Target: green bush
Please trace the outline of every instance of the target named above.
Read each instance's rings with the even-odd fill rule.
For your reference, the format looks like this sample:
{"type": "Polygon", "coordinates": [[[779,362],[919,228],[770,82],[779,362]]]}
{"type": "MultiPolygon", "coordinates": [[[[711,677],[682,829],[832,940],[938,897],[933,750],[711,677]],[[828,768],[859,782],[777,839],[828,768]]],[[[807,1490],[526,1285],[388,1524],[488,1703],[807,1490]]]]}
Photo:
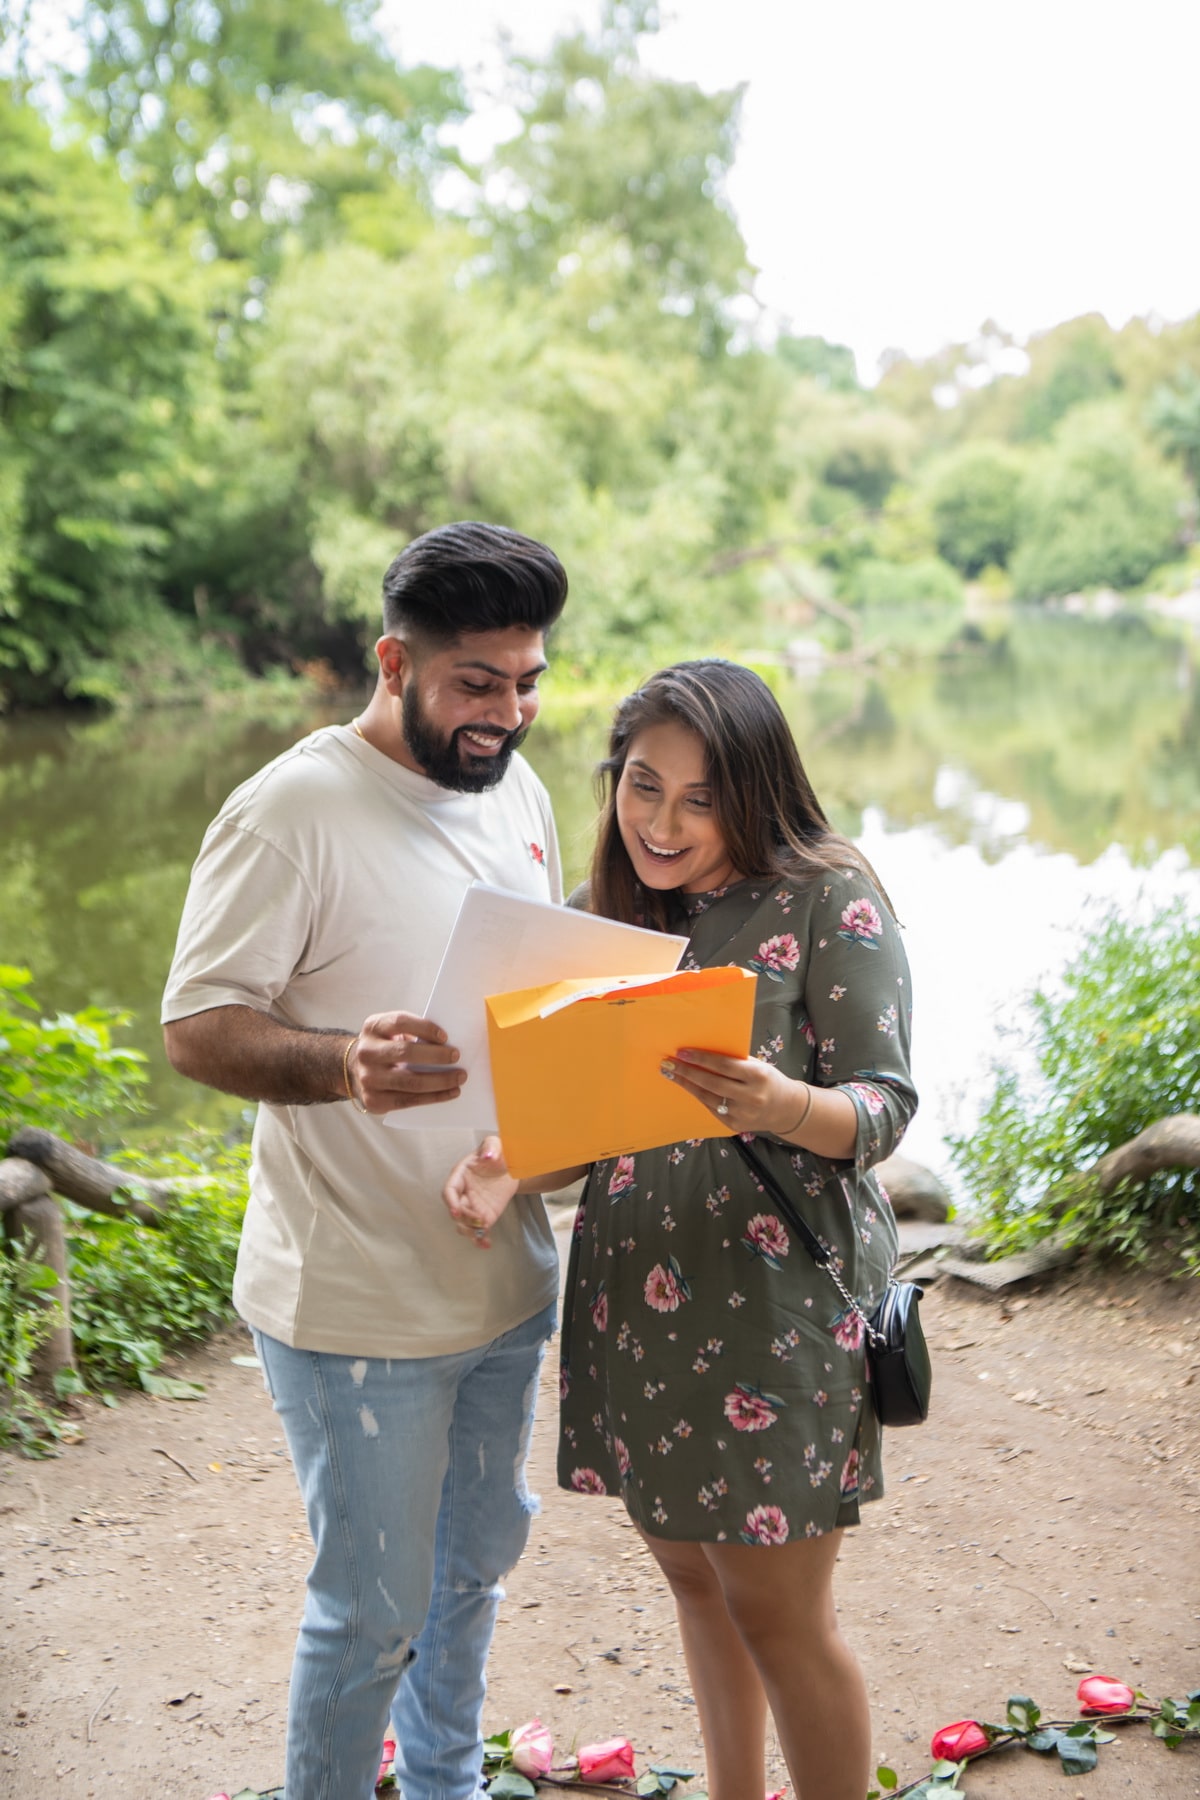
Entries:
{"type": "MultiPolygon", "coordinates": [[[[200,1338],[229,1315],[232,1275],[245,1200],[248,1149],[202,1145],[196,1155],[117,1156],[133,1176],[150,1174],[180,1181],[179,1191],[157,1229],[99,1215],[66,1203],[73,1334],[82,1372],[101,1388],[119,1382],[135,1384],[154,1373],[169,1347],[200,1338]]],[[[123,1013],[97,1008],[42,1019],[32,995],[29,971],[0,965],[0,1147],[22,1126],[36,1126],[73,1138],[81,1125],[129,1113],[143,1078],[141,1053],[113,1047],[112,1032],[128,1020],[123,1013]]],[[[59,1430],[53,1415],[28,1386],[35,1351],[54,1321],[42,1302],[54,1276],[21,1245],[0,1237],[0,1444],[14,1443],[33,1455],[59,1430]]]]}
{"type": "Polygon", "coordinates": [[[932,602],[951,607],[961,606],[964,598],[963,583],[956,572],[937,557],[923,557],[910,562],[895,563],[876,558],[869,558],[858,564],[847,580],[848,598],[863,608],[890,606],[902,607],[932,602]]]}
{"type": "Polygon", "coordinates": [[[1179,551],[1187,491],[1182,478],[1129,422],[1117,404],[1099,403],[1076,409],[1062,424],[1053,444],[1034,459],[1022,493],[1018,543],[1009,565],[1017,595],[1037,600],[1095,586],[1131,588],[1179,551]]]}
{"type": "MultiPolygon", "coordinates": [[[[164,1211],[162,1227],[149,1227],[69,1207],[68,1242],[73,1334],[82,1372],[98,1386],[120,1383],[136,1385],[158,1368],[168,1348],[204,1338],[215,1325],[232,1316],[230,1292],[246,1195],[247,1146],[152,1158],[154,1176],[180,1181],[179,1193],[164,1211]]],[[[147,1159],[125,1156],[118,1159],[125,1167],[146,1172],[147,1159]]]]}
{"type": "Polygon", "coordinates": [[[1196,1273],[1200,1268],[1200,1170],[1168,1170],[1104,1196],[1085,1171],[1101,1156],[1125,1143],[1161,1116],[1200,1111],[1200,921],[1177,904],[1142,925],[1109,915],[1065,973],[1060,995],[1038,989],[1031,995],[1029,1042],[1039,1074],[1035,1080],[998,1068],[994,1092],[974,1132],[951,1140],[951,1149],[995,1250],[1020,1247],[1060,1230],[1068,1240],[1096,1252],[1139,1262],[1164,1251],[1196,1273]]]}
{"type": "Polygon", "coordinates": [[[112,1032],[128,1023],[128,1015],[116,1010],[91,1007],[74,1014],[57,1014],[53,1019],[42,1017],[31,992],[31,975],[26,969],[0,964],[0,1150],[17,1129],[32,1126],[70,1134],[81,1121],[99,1119],[136,1108],[138,1089],[145,1079],[141,1052],[113,1047],[112,1032]]]}
{"type": "Polygon", "coordinates": [[[1002,443],[981,442],[964,446],[944,458],[927,477],[938,550],[943,558],[968,577],[977,576],[990,566],[1005,568],[1017,537],[1018,504],[1023,472],[1022,458],[1002,443]]]}

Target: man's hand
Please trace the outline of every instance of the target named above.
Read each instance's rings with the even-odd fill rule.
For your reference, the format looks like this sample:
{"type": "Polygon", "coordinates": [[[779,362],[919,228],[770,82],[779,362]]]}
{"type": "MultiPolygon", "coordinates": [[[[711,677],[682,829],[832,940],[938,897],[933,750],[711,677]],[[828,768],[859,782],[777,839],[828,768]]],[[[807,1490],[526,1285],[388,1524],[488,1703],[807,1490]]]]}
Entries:
{"type": "Polygon", "coordinates": [[[446,1042],[446,1032],[430,1021],[402,1012],[390,1012],[369,1017],[344,1055],[344,1066],[353,1100],[366,1112],[376,1114],[455,1099],[467,1077],[467,1072],[458,1066],[460,1051],[446,1042]]]}
{"type": "Polygon", "coordinates": [[[499,1137],[489,1136],[475,1152],[460,1161],[452,1171],[443,1188],[443,1200],[461,1235],[471,1237],[480,1248],[490,1248],[489,1232],[518,1190],[518,1180],[508,1170],[499,1137]]]}

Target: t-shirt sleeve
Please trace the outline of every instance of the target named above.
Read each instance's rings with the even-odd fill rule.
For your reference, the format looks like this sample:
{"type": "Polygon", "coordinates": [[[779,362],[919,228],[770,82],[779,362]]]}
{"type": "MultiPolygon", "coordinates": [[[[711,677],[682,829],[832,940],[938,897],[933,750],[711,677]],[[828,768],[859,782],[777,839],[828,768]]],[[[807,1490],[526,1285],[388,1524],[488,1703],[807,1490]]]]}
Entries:
{"type": "Polygon", "coordinates": [[[249,827],[221,816],[210,826],[193,869],[162,1009],[163,1024],[222,1006],[245,1005],[266,1013],[288,985],[309,941],[314,915],[313,896],[299,868],[282,849],[249,827]]]}
{"type": "Polygon", "coordinates": [[[917,1098],[910,1071],[911,994],[908,964],[896,920],[872,882],[856,872],[835,871],[823,881],[812,914],[812,936],[805,988],[806,1008],[814,1035],[818,1084],[842,1089],[854,1103],[858,1118],[854,1161],[862,1170],[894,1153],[916,1108],[917,1098]]]}

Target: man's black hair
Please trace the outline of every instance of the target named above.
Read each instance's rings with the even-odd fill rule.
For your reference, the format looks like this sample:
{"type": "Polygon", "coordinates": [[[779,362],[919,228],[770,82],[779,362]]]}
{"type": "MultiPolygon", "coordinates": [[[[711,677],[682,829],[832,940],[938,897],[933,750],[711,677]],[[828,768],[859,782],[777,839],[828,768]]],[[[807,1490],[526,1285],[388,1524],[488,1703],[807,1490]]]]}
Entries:
{"type": "Polygon", "coordinates": [[[567,596],[567,574],[550,548],[503,526],[464,520],[434,529],[412,540],[390,564],[383,581],[383,631],[440,648],[466,634],[521,627],[546,633],[559,617],[567,596]]]}

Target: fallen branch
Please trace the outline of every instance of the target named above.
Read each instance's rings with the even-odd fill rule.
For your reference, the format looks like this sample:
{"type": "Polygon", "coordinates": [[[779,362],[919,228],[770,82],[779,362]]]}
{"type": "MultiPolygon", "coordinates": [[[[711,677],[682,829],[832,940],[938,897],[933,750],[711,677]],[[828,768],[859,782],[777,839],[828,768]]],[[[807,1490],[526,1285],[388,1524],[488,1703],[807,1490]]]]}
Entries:
{"type": "Polygon", "coordinates": [[[1185,1113],[1157,1120],[1132,1139],[1099,1159],[1087,1173],[1098,1185],[1103,1194],[1110,1194],[1126,1180],[1141,1182],[1165,1168],[1200,1168],[1200,1115],[1185,1113]]]}

